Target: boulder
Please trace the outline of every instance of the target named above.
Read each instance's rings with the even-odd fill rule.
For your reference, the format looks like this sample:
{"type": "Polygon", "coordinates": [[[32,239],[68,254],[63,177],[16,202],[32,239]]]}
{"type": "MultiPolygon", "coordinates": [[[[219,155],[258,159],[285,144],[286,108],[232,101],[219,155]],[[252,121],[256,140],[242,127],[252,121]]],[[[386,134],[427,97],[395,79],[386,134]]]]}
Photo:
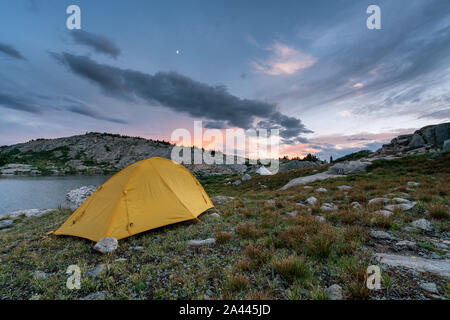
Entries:
{"type": "Polygon", "coordinates": [[[428,220],[424,219],[418,219],[420,220],[416,220],[411,223],[412,226],[420,229],[426,231],[430,231],[432,230],[432,226],[430,222],[428,220]]]}
{"type": "Polygon", "coordinates": [[[406,203],[402,203],[398,204],[388,205],[384,207],[385,209],[390,211],[394,211],[397,209],[401,209],[399,210],[405,211],[409,210],[415,206],[416,204],[416,202],[410,202],[406,203]]]}
{"type": "Polygon", "coordinates": [[[326,289],[326,291],[331,301],[332,300],[342,300],[343,298],[343,291],[342,287],[336,284],[334,284],[326,289]]]}
{"type": "Polygon", "coordinates": [[[326,218],[322,216],[318,215],[320,216],[315,216],[315,218],[321,222],[325,223],[326,222],[326,218]]]}
{"type": "Polygon", "coordinates": [[[360,210],[361,208],[362,210],[362,207],[360,203],[355,201],[356,202],[352,202],[351,205],[352,208],[360,210]]]}
{"type": "Polygon", "coordinates": [[[312,196],[307,199],[306,200],[307,203],[311,205],[313,205],[317,203],[318,202],[317,198],[316,198],[312,196]]]}
{"type": "Polygon", "coordinates": [[[94,277],[92,278],[97,278],[101,276],[107,269],[106,265],[104,264],[99,264],[89,272],[88,271],[89,276],[94,277]]]}
{"type": "Polygon", "coordinates": [[[98,187],[90,185],[92,186],[83,186],[79,188],[75,189],[72,190],[67,193],[66,198],[69,202],[73,203],[77,208],[94,193],[97,189],[97,188],[98,187]]]}
{"type": "Polygon", "coordinates": [[[347,191],[347,190],[351,190],[352,188],[351,186],[343,185],[336,187],[340,190],[347,191]]]}
{"type": "Polygon", "coordinates": [[[357,160],[355,161],[347,161],[338,163],[329,168],[327,172],[331,174],[342,175],[347,175],[349,174],[365,172],[368,165],[370,165],[370,162],[360,161],[361,160],[357,160]]]}
{"type": "Polygon", "coordinates": [[[445,141],[444,141],[442,149],[443,153],[444,152],[450,151],[450,139],[449,139],[445,141]]]}
{"type": "Polygon", "coordinates": [[[379,211],[375,211],[374,214],[380,214],[386,216],[384,217],[389,217],[394,213],[388,210],[377,210],[379,211]]]}
{"type": "Polygon", "coordinates": [[[410,269],[418,272],[429,273],[446,278],[446,279],[450,279],[450,259],[427,259],[419,257],[413,256],[408,256],[391,254],[383,253],[378,253],[374,255],[378,261],[383,264],[392,267],[402,267],[410,269]]]}
{"type": "Polygon", "coordinates": [[[302,161],[295,159],[293,160],[288,160],[290,161],[280,163],[279,171],[284,171],[300,169],[305,168],[309,168],[321,165],[322,164],[318,162],[306,161],[302,161]]]}
{"type": "Polygon", "coordinates": [[[333,211],[337,211],[338,209],[338,208],[335,204],[331,203],[323,203],[321,207],[321,210],[324,211],[328,212],[333,211]]]}
{"type": "Polygon", "coordinates": [[[39,279],[44,280],[48,279],[49,275],[46,273],[42,271],[36,270],[33,274],[34,279],[39,279]]]}
{"type": "Polygon", "coordinates": [[[242,181],[238,179],[238,180],[235,181],[231,184],[238,186],[236,185],[240,185],[242,182],[242,181]]]}
{"type": "Polygon", "coordinates": [[[295,217],[297,215],[297,211],[290,211],[292,212],[287,212],[286,215],[291,217],[295,217]]]}
{"type": "Polygon", "coordinates": [[[415,187],[420,185],[420,183],[412,181],[408,181],[410,182],[407,182],[407,186],[411,186],[415,187]]]}
{"type": "Polygon", "coordinates": [[[329,191],[325,188],[321,188],[323,187],[316,189],[315,192],[324,193],[329,191]]]}
{"type": "Polygon", "coordinates": [[[438,294],[439,294],[439,292],[435,283],[425,282],[419,282],[419,287],[420,287],[426,291],[431,293],[438,294]]]}
{"type": "Polygon", "coordinates": [[[393,240],[396,238],[394,237],[388,233],[384,231],[372,230],[371,232],[370,230],[370,235],[372,238],[386,240],[393,240]]]}
{"type": "Polygon", "coordinates": [[[408,147],[413,148],[417,148],[421,147],[425,145],[425,142],[421,135],[415,133],[412,137],[411,141],[409,142],[408,147]]]}
{"type": "Polygon", "coordinates": [[[395,244],[397,247],[403,248],[414,249],[416,247],[416,243],[412,241],[404,240],[400,241],[395,244]]]}
{"type": "Polygon", "coordinates": [[[118,248],[118,240],[112,237],[105,237],[98,241],[94,247],[95,250],[103,254],[112,252],[118,248]]]}
{"type": "Polygon", "coordinates": [[[249,174],[245,174],[241,179],[242,181],[246,181],[251,179],[251,176],[249,174]]]}
{"type": "Polygon", "coordinates": [[[101,291],[99,292],[92,293],[80,299],[81,300],[106,300],[108,296],[106,291],[101,291]]]}
{"type": "Polygon", "coordinates": [[[220,196],[215,196],[210,198],[214,205],[223,205],[230,201],[231,201],[235,199],[234,197],[222,196],[218,195],[220,196]]]}
{"type": "Polygon", "coordinates": [[[8,228],[12,226],[14,222],[15,221],[7,219],[5,220],[1,220],[0,223],[0,230],[3,229],[4,229],[8,228]]]}
{"type": "Polygon", "coordinates": [[[375,205],[387,203],[390,201],[388,198],[376,198],[372,199],[368,201],[368,205],[375,205]]]}
{"type": "Polygon", "coordinates": [[[201,240],[191,240],[187,242],[188,245],[194,247],[198,247],[206,245],[214,244],[217,241],[213,238],[207,238],[209,239],[201,240]]]}

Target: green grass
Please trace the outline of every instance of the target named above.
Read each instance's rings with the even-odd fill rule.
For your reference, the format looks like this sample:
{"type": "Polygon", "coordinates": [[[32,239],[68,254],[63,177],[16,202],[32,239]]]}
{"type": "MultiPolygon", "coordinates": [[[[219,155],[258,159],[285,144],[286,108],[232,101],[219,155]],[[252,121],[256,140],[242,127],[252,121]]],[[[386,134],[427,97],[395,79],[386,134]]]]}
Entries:
{"type": "MultiPolygon", "coordinates": [[[[226,185],[227,179],[236,179],[228,175],[204,177],[200,179],[210,197],[218,194],[236,197],[231,202],[216,206],[222,218],[211,218],[208,213],[202,214],[199,219],[171,225],[139,234],[119,241],[120,247],[111,254],[101,255],[93,250],[93,242],[81,238],[46,235],[63,223],[72,212],[63,208],[38,218],[20,218],[16,223],[22,223],[0,234],[0,299],[29,299],[37,294],[43,299],[77,299],[98,291],[106,291],[110,299],[248,299],[327,299],[326,288],[333,284],[341,284],[348,299],[371,299],[381,294],[386,296],[402,294],[404,287],[412,285],[394,273],[383,274],[386,289],[380,293],[370,292],[365,285],[365,269],[372,263],[370,249],[379,250],[374,240],[367,236],[370,229],[385,229],[415,239],[419,246],[432,253],[434,246],[419,233],[406,234],[403,228],[415,219],[427,218],[442,230],[448,230],[448,220],[441,214],[449,205],[449,157],[444,156],[434,160],[425,160],[421,157],[411,157],[390,163],[375,161],[369,174],[361,174],[311,183],[312,189],[305,189],[301,186],[282,191],[278,189],[293,178],[314,173],[312,169],[302,169],[279,173],[273,176],[255,176],[238,186],[226,185]],[[379,207],[367,207],[367,201],[390,193],[397,194],[406,191],[411,199],[422,198],[416,208],[406,213],[397,212],[388,218],[373,213],[379,207]],[[71,291],[65,287],[67,266],[77,264],[82,272],[82,289],[71,291]],[[185,242],[192,239],[204,239],[217,237],[217,244],[198,248],[189,248],[185,242]],[[295,204],[315,195],[319,202],[310,212],[295,204]],[[108,265],[107,271],[98,278],[90,277],[88,273],[99,264],[108,265]],[[322,212],[319,206],[325,202],[332,202],[339,206],[335,212],[322,212]],[[32,273],[38,269],[50,275],[47,280],[35,280],[32,273]],[[336,187],[343,184],[352,186],[349,192],[339,191],[336,187]],[[407,188],[407,181],[420,182],[420,188],[407,188]],[[361,210],[353,209],[349,204],[357,200],[362,206],[361,210]],[[328,193],[315,193],[314,188],[327,187],[328,193]],[[326,223],[316,219],[317,213],[326,218],[326,223]],[[298,216],[290,217],[285,213],[295,210],[298,216]],[[268,199],[275,200],[274,204],[267,203],[268,199]],[[141,246],[142,250],[132,249],[141,246]]],[[[407,297],[418,297],[413,289],[407,297]]],[[[440,233],[428,235],[439,239],[440,233]]],[[[327,165],[315,169],[326,170],[327,165]]]]}

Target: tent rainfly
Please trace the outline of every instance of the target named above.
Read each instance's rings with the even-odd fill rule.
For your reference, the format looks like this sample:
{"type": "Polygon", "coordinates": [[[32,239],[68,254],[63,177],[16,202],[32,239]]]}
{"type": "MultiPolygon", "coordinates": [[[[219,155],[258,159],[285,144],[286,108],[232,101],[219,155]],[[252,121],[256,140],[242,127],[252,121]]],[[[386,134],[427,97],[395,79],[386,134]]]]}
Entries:
{"type": "Polygon", "coordinates": [[[166,225],[197,218],[200,214],[214,206],[203,188],[190,171],[183,166],[169,159],[155,157],[134,163],[117,173],[104,184],[75,211],[60,228],[55,231],[55,235],[69,235],[85,238],[96,242],[105,237],[113,237],[118,240],[139,233],[166,225]]]}

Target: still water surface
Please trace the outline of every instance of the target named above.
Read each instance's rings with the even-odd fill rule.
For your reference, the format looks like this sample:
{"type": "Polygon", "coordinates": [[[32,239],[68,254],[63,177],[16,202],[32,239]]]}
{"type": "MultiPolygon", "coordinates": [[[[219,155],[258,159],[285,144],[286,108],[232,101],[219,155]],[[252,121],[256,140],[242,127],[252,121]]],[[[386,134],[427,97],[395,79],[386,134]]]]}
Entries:
{"type": "Polygon", "coordinates": [[[60,176],[38,177],[8,177],[0,176],[0,216],[10,212],[25,209],[46,209],[55,208],[61,205],[67,205],[65,198],[66,194],[71,190],[82,186],[91,185],[99,186],[105,182],[111,176],[98,175],[94,176],[60,176]]]}

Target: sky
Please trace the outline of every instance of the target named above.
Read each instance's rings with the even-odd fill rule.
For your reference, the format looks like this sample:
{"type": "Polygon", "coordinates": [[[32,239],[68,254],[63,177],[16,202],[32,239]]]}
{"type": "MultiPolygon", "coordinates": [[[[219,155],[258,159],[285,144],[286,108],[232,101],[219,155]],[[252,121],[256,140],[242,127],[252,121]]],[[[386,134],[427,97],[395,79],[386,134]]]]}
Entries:
{"type": "Polygon", "coordinates": [[[52,138],[98,131],[169,140],[174,130],[180,128],[193,129],[195,120],[202,120],[205,128],[279,129],[282,140],[281,153],[296,157],[313,153],[326,160],[331,155],[335,158],[362,149],[375,150],[398,134],[411,133],[422,126],[450,121],[450,0],[391,0],[275,1],[245,0],[147,1],[5,0],[0,2],[0,145],[8,145],[38,138],[52,138]],[[368,5],[379,5],[381,12],[381,29],[369,30],[366,25],[368,5]],[[77,4],[81,10],[81,30],[68,30],[66,8],[77,4]]]}

